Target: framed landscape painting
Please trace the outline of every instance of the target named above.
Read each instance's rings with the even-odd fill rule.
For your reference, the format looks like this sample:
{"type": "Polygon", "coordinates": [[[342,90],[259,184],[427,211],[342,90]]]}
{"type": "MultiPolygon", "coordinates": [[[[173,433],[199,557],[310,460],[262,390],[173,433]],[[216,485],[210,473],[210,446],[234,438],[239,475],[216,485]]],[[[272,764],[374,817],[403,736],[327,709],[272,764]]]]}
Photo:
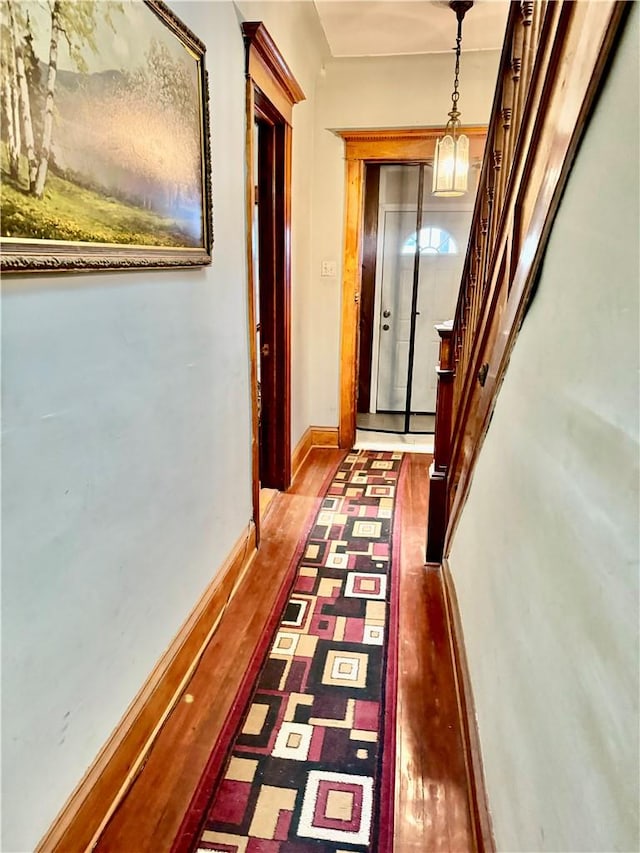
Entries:
{"type": "Polygon", "coordinates": [[[209,128],[205,46],[161,1],[146,0],[2,0],[1,11],[0,169],[1,173],[0,228],[0,264],[3,272],[187,267],[210,264],[212,244],[209,128]]]}

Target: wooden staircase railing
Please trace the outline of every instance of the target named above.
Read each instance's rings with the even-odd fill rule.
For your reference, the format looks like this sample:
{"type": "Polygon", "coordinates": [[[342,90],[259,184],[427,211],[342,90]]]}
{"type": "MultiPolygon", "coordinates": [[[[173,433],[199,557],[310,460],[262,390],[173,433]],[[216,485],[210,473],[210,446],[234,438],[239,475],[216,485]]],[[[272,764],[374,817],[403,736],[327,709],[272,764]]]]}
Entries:
{"type": "Polygon", "coordinates": [[[610,0],[546,1],[511,3],[458,302],[453,322],[437,327],[441,338],[434,455],[431,473],[427,547],[427,562],[440,562],[450,546],[500,386],[531,292],[567,176],[628,5],[610,0]]]}

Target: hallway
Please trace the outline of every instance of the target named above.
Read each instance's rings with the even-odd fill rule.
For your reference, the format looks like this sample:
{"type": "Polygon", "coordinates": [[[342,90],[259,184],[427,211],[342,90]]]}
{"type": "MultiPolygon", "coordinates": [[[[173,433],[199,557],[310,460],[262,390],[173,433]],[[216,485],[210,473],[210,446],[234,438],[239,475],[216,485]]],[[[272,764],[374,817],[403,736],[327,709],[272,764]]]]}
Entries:
{"type": "MultiPolygon", "coordinates": [[[[299,544],[304,539],[330,475],[345,455],[342,450],[312,448],[290,490],[274,498],[264,520],[260,547],[183,694],[157,738],[142,769],[100,837],[96,848],[98,852],[169,851],[216,740],[220,736],[245,672],[299,544]]],[[[462,736],[448,624],[439,569],[424,568],[424,544],[430,456],[406,453],[396,512],[401,513],[399,650],[395,772],[395,850],[407,853],[422,851],[475,851],[470,814],[462,736]]]]}
{"type": "MultiPolygon", "coordinates": [[[[640,3],[621,0],[464,2],[185,0],[88,3],[77,52],[66,37],[52,54],[55,12],[78,4],[35,0],[42,27],[16,3],[3,3],[3,24],[11,30],[4,103],[2,184],[30,189],[32,145],[16,135],[21,104],[54,118],[50,187],[74,185],[74,198],[95,213],[111,203],[111,188],[93,173],[108,146],[89,116],[112,122],[131,154],[158,129],[174,145],[175,102],[160,109],[151,85],[154,122],[141,122],[136,97],[120,103],[119,89],[151,78],[151,29],[131,25],[144,14],[189,69],[193,151],[204,161],[196,176],[202,247],[137,246],[130,226],[114,244],[72,238],[46,212],[52,200],[19,195],[28,220],[2,232],[2,818],[0,849],[9,853],[187,853],[174,846],[217,744],[231,746],[258,651],[270,642],[279,601],[332,473],[350,449],[399,449],[405,462],[395,517],[401,521],[398,579],[397,696],[391,701],[387,668],[382,694],[354,698],[350,709],[319,713],[313,689],[285,721],[288,703],[272,729],[275,744],[282,721],[349,731],[348,770],[327,771],[356,775],[359,758],[370,789],[393,768],[393,796],[368,797],[366,817],[379,813],[378,853],[388,853],[383,803],[393,807],[395,853],[640,851],[640,572],[639,260],[640,198],[639,55],[640,3]],[[443,142],[452,81],[453,5],[468,8],[460,81],[464,137],[484,140],[484,156],[468,151],[478,179],[469,239],[452,236],[464,261],[456,300],[434,321],[440,352],[417,356],[436,388],[434,435],[394,435],[357,429],[361,331],[379,327],[400,347],[393,321],[418,322],[411,287],[411,319],[383,300],[363,248],[377,244],[372,220],[404,213],[402,196],[365,200],[372,165],[430,161],[443,142]],[[253,118],[268,100],[278,115],[278,165],[287,190],[269,196],[282,231],[276,252],[257,254],[270,269],[277,259],[282,332],[256,341],[255,286],[253,118]],[[260,452],[264,357],[277,362],[279,483],[260,475],[260,452]],[[365,742],[387,708],[394,708],[395,750],[385,741],[385,767],[365,742]],[[84,138],[86,175],[66,163],[64,140],[72,132],[84,138]],[[118,57],[122,44],[131,47],[131,69],[123,78],[118,57]],[[57,77],[54,113],[46,87],[57,77]],[[17,73],[20,53],[33,72],[17,73]],[[121,23],[107,27],[109,8],[121,23]]],[[[314,843],[283,837],[307,801],[304,794],[278,811],[271,837],[251,832],[255,810],[238,847],[213,838],[210,853],[307,853],[314,843]]],[[[365,609],[335,613],[332,640],[356,644],[388,621],[365,609]]],[[[436,248],[415,214],[395,242],[419,286],[421,252],[436,248]]],[[[242,779],[230,762],[225,780],[291,790],[296,785],[263,778],[262,756],[247,756],[256,772],[242,779]]],[[[312,818],[343,820],[328,785],[312,818]]],[[[341,534],[334,539],[338,552],[370,556],[373,532],[362,550],[341,534]]],[[[158,181],[175,201],[174,172],[157,160],[158,181]]],[[[362,581],[345,577],[342,589],[308,595],[335,600],[362,581]]],[[[147,175],[147,160],[137,154],[132,189],[147,175]]],[[[228,836],[218,825],[212,804],[202,830],[228,836]]],[[[331,853],[366,853],[352,837],[331,853]]],[[[299,692],[286,675],[272,692],[299,692]]],[[[343,811],[365,813],[354,796],[343,811]]]]}

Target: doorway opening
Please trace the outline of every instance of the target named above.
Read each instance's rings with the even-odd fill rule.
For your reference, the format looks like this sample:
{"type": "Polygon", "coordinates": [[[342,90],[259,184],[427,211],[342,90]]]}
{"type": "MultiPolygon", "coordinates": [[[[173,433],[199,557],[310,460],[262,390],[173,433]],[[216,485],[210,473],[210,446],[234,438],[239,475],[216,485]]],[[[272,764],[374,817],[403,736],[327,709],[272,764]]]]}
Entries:
{"type": "Polygon", "coordinates": [[[291,456],[290,439],[291,407],[290,320],[291,262],[290,257],[291,203],[292,112],[294,105],[304,99],[304,94],[262,22],[243,22],[242,29],[245,46],[246,105],[246,189],[248,296],[248,315],[252,411],[251,449],[253,518],[257,545],[260,540],[260,518],[274,490],[285,491],[291,481],[291,456]]]}
{"type": "Polygon", "coordinates": [[[356,426],[358,430],[404,434],[433,434],[435,429],[436,387],[439,341],[435,326],[453,317],[464,263],[479,171],[471,168],[469,192],[459,198],[438,198],[431,195],[432,161],[425,162],[365,163],[361,283],[361,302],[359,327],[356,426]]]}
{"type": "Polygon", "coordinates": [[[260,489],[285,490],[290,483],[288,362],[289,356],[289,333],[286,301],[288,297],[284,289],[286,256],[285,193],[286,121],[258,88],[254,98],[254,172],[256,179],[253,230],[254,275],[256,327],[259,469],[260,489]]]}
{"type": "MultiPolygon", "coordinates": [[[[412,128],[408,129],[359,130],[336,130],[345,143],[345,215],[342,284],[340,382],[339,447],[347,449],[352,447],[356,439],[356,423],[359,373],[361,298],[363,266],[365,173],[377,164],[397,165],[410,164],[429,164],[433,159],[436,142],[443,134],[443,128],[412,128]]],[[[470,139],[470,162],[473,168],[480,168],[486,136],[486,127],[465,127],[464,132],[470,139]]]]}

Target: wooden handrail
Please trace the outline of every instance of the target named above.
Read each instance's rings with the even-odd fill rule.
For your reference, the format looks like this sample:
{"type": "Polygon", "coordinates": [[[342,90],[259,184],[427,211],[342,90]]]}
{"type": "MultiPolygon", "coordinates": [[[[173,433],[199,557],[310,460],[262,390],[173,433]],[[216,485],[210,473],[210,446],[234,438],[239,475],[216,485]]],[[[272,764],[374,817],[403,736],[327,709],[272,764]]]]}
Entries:
{"type": "Polygon", "coordinates": [[[612,0],[584,1],[511,2],[458,301],[451,329],[441,339],[441,363],[439,368],[434,463],[432,467],[427,548],[427,562],[438,562],[448,553],[504,374],[529,299],[573,158],[589,117],[609,57],[629,4],[612,0]],[[438,458],[438,448],[446,448],[446,453],[438,458]]]}

